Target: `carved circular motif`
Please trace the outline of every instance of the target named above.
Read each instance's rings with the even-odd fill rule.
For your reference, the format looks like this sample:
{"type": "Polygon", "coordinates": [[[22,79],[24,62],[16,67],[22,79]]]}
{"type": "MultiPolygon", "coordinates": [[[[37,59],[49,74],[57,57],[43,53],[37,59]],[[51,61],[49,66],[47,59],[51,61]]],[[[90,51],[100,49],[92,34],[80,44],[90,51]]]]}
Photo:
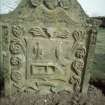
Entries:
{"type": "Polygon", "coordinates": [[[43,1],[44,0],[31,0],[32,5],[36,7],[40,5],[43,1]]]}
{"type": "Polygon", "coordinates": [[[17,41],[12,41],[10,45],[10,50],[12,54],[20,54],[21,52],[21,44],[17,41]]]}
{"type": "Polygon", "coordinates": [[[12,28],[12,32],[15,37],[19,37],[23,35],[24,33],[24,28],[22,26],[18,25],[14,25],[12,28]]]}
{"type": "Polygon", "coordinates": [[[83,70],[84,66],[84,61],[80,59],[76,59],[73,63],[72,66],[73,68],[76,72],[81,71],[83,70]]]}
{"type": "Polygon", "coordinates": [[[15,66],[19,66],[21,63],[21,59],[18,57],[11,57],[10,61],[11,63],[11,65],[15,66]]]}
{"type": "Polygon", "coordinates": [[[77,49],[76,53],[76,57],[79,58],[84,58],[86,54],[86,49],[84,48],[80,48],[78,49],[77,49]]]}
{"type": "Polygon", "coordinates": [[[58,5],[58,0],[44,0],[44,3],[47,8],[52,10],[56,8],[58,5]]]}
{"type": "Polygon", "coordinates": [[[11,75],[11,79],[16,82],[20,81],[21,79],[22,81],[22,75],[18,72],[12,72],[11,75]]]}

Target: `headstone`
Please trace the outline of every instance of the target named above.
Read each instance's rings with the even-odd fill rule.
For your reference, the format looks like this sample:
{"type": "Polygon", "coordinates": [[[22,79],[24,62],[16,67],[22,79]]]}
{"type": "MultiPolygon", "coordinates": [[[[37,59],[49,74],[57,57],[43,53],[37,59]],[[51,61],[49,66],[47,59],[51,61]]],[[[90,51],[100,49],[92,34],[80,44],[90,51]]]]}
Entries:
{"type": "Polygon", "coordinates": [[[90,76],[89,68],[92,62],[96,40],[96,31],[93,25],[86,22],[88,18],[76,0],[23,0],[19,6],[15,11],[10,13],[6,15],[2,15],[0,18],[0,63],[1,71],[4,71],[5,95],[13,95],[19,93],[17,92],[36,93],[42,94],[55,93],[64,90],[70,92],[78,91],[86,93],[88,87],[88,83],[90,76]]]}

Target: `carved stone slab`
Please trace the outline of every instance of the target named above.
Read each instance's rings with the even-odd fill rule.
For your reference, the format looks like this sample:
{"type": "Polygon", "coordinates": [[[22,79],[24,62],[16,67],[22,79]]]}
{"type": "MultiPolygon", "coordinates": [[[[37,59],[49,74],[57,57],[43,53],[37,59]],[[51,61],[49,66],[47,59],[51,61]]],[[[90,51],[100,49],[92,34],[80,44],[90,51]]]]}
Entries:
{"type": "Polygon", "coordinates": [[[91,28],[86,22],[86,16],[78,4],[75,0],[23,0],[19,7],[14,12],[9,14],[5,16],[1,16],[0,23],[0,46],[1,70],[5,71],[5,95],[12,95],[18,92],[34,93],[39,92],[39,94],[46,94],[54,92],[57,92],[65,90],[70,92],[79,91],[85,92],[88,86],[89,74],[89,69],[93,54],[94,54],[94,48],[96,40],[96,33],[95,29],[91,28]]]}

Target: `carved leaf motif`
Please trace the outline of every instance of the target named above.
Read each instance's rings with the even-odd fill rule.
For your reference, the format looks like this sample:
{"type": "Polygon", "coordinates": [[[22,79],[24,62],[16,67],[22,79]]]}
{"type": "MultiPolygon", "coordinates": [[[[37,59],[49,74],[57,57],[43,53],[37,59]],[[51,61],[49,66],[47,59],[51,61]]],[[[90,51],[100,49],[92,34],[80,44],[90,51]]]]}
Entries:
{"type": "Polygon", "coordinates": [[[40,27],[34,27],[30,29],[29,32],[30,33],[35,37],[46,37],[43,31],[40,27]]]}

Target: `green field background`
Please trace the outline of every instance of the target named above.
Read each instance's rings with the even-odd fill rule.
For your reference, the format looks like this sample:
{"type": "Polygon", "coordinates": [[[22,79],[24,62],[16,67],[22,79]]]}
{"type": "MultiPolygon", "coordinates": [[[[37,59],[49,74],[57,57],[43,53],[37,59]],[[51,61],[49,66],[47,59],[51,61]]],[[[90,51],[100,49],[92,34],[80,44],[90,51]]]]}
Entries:
{"type": "Polygon", "coordinates": [[[95,53],[95,56],[92,68],[91,72],[92,74],[92,78],[97,79],[104,79],[105,81],[105,28],[99,28],[98,31],[97,41],[95,53]]]}

